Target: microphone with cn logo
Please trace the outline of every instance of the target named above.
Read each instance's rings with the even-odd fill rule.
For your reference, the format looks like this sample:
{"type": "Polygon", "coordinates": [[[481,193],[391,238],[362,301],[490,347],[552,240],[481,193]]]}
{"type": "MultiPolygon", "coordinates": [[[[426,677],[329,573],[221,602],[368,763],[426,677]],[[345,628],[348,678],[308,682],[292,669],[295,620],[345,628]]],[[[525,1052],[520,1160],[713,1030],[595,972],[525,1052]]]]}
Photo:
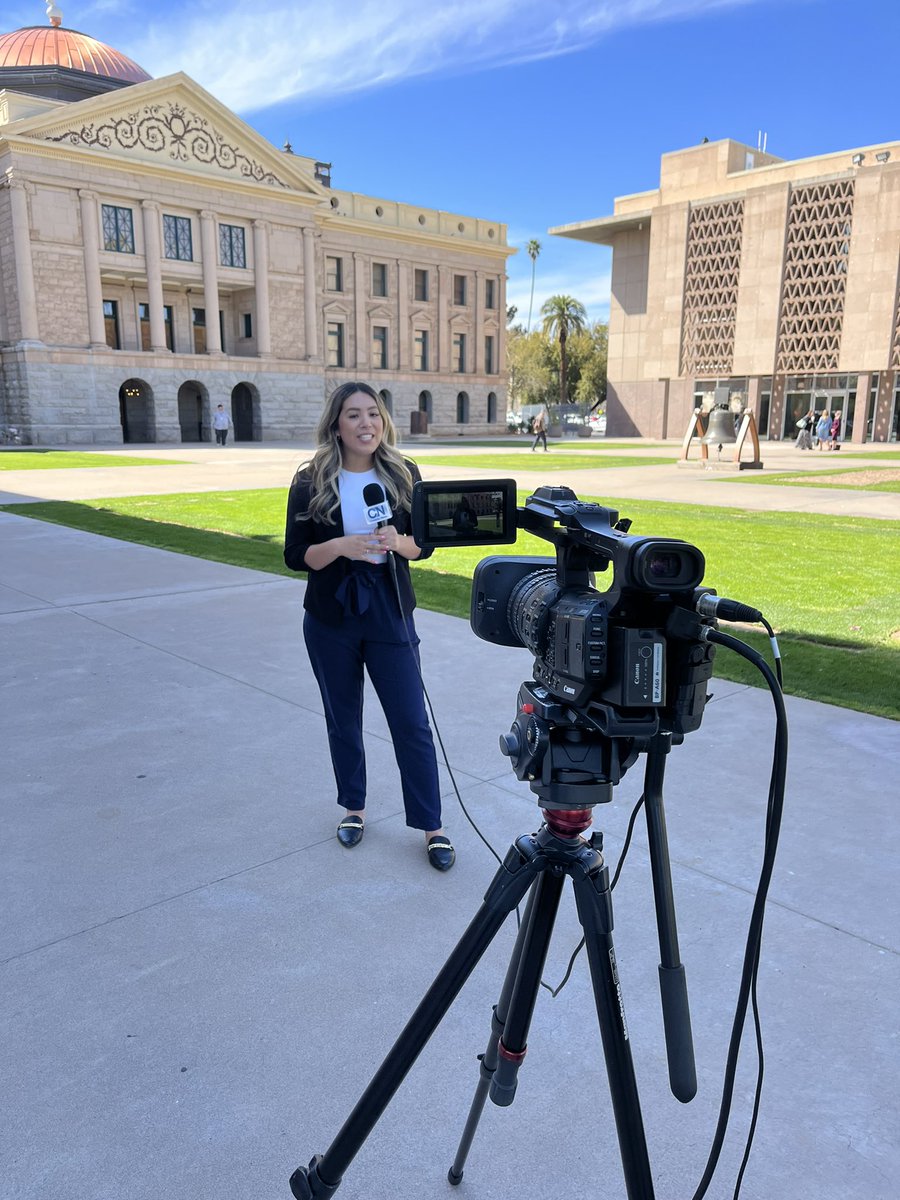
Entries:
{"type": "MultiPolygon", "coordinates": [[[[363,499],[365,506],[365,521],[370,527],[381,528],[388,524],[392,514],[384,489],[380,483],[371,482],[365,485],[363,489],[363,499]]],[[[403,616],[403,607],[397,574],[397,568],[394,554],[390,551],[385,551],[387,561],[401,617],[403,616]]]]}
{"type": "Polygon", "coordinates": [[[392,514],[384,489],[380,483],[373,482],[365,485],[363,489],[363,499],[366,507],[365,516],[366,524],[371,527],[380,528],[388,524],[392,514]]]}

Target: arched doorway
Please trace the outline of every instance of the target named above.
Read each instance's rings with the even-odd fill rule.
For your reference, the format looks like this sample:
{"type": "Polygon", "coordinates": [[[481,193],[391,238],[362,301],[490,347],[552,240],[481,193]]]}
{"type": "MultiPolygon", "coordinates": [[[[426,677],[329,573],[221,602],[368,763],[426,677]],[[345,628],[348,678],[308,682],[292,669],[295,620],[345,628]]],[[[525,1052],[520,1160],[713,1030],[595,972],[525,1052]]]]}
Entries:
{"type": "Polygon", "coordinates": [[[261,440],[261,421],[258,389],[243,381],[235,386],[231,394],[231,415],[235,442],[261,440]]]}
{"type": "Polygon", "coordinates": [[[393,406],[392,395],[390,391],[386,389],[381,389],[378,394],[383,403],[388,413],[393,416],[393,406]]]}
{"type": "Polygon", "coordinates": [[[433,420],[433,402],[431,393],[425,389],[419,394],[418,401],[418,410],[425,413],[429,423],[433,420]]]}
{"type": "Polygon", "coordinates": [[[489,424],[495,423],[497,419],[497,398],[495,392],[489,392],[487,399],[487,420],[489,424]]]}
{"type": "Polygon", "coordinates": [[[465,424],[469,422],[469,395],[465,392],[460,392],[457,396],[457,414],[456,419],[458,424],[465,424]]]}
{"type": "Polygon", "coordinates": [[[183,383],[178,390],[178,416],[182,443],[205,442],[210,440],[208,404],[208,392],[201,383],[191,380],[183,383]]]}
{"type": "Polygon", "coordinates": [[[118,397],[123,443],[151,443],[156,441],[155,415],[152,389],[145,381],[138,379],[128,379],[120,387],[118,397]]]}

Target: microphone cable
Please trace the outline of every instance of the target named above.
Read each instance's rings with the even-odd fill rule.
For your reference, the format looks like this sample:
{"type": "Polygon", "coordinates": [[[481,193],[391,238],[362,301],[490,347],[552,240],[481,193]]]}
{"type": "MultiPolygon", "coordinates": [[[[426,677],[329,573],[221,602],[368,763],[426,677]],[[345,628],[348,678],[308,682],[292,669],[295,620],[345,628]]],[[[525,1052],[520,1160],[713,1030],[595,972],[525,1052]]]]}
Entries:
{"type": "MultiPolygon", "coordinates": [[[[465,817],[476,834],[486,847],[498,864],[502,864],[502,859],[479,828],[463,801],[443,740],[429,693],[426,686],[419,657],[413,644],[407,616],[404,612],[396,565],[393,552],[386,551],[395,595],[408,646],[419,677],[434,733],[442,754],[443,762],[447,769],[456,799],[465,817]]],[[[517,926],[520,920],[518,906],[516,910],[517,926]]]]}

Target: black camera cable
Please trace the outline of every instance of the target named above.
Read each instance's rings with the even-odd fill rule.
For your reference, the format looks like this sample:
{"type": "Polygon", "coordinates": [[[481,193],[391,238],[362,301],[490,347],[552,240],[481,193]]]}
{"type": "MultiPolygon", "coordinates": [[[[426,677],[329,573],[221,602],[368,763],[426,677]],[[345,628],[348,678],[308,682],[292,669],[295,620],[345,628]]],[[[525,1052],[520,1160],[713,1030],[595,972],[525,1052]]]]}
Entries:
{"type": "MultiPolygon", "coordinates": [[[[448,772],[456,799],[465,817],[474,831],[487,848],[498,864],[502,864],[502,859],[481,831],[463,802],[459,788],[445,748],[431,700],[427,690],[418,655],[413,644],[408,622],[404,612],[396,566],[392,552],[387,551],[387,560],[397,602],[410,651],[418,673],[436,739],[440,748],[444,764],[448,772]]],[[[519,917],[517,908],[517,923],[519,917]]]]}
{"type": "MultiPolygon", "coordinates": [[[[738,996],[726,1063],[725,1076],[718,1120],[706,1167],[692,1200],[702,1200],[713,1177],[723,1146],[731,1109],[739,1051],[749,1002],[752,1007],[758,1066],[751,1121],[732,1199],[737,1200],[749,1158],[758,1121],[765,1065],[757,987],[765,906],[774,863],[783,810],[787,757],[787,724],[782,689],[782,664],[774,629],[758,610],[719,597],[709,597],[718,601],[715,610],[704,614],[743,623],[758,622],[766,628],[774,652],[775,674],[759,653],[738,639],[706,626],[704,639],[732,650],[751,662],[763,675],[772,695],[776,713],[776,726],[773,753],[773,763],[768,796],[762,868],[749,924],[738,996]]],[[[636,820],[644,801],[643,793],[632,810],[623,845],[609,889],[615,889],[630,847],[636,820]]],[[[541,983],[555,998],[569,980],[576,959],[584,945],[583,937],[572,955],[563,978],[556,988],[541,983]]]]}
{"type": "Polygon", "coordinates": [[[718,1163],[729,1120],[741,1040],[745,1024],[748,1003],[752,1003],[758,1060],[758,1069],[751,1122],[733,1196],[737,1199],[749,1157],[758,1119],[764,1072],[764,1060],[757,988],[765,905],[773,871],[783,811],[786,778],[788,741],[786,711],[780,682],[759,653],[738,639],[710,627],[704,635],[706,640],[730,649],[747,659],[763,674],[772,696],[776,717],[772,770],[768,796],[763,859],[748,930],[737,1002],[727,1057],[725,1077],[716,1130],[705,1169],[692,1200],[700,1200],[706,1193],[718,1163]]]}

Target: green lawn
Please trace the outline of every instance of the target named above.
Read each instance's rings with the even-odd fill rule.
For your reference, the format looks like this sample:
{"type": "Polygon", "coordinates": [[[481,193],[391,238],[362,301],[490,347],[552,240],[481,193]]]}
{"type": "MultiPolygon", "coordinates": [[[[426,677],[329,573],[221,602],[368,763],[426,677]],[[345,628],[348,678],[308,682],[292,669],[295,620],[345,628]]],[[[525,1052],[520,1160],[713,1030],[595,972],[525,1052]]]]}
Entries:
{"type": "Polygon", "coordinates": [[[871,461],[878,462],[886,460],[891,460],[896,461],[900,460],[900,449],[884,450],[874,450],[868,453],[848,451],[845,444],[845,449],[839,452],[844,456],[871,461]]]}
{"type": "Polygon", "coordinates": [[[124,455],[102,454],[78,451],[27,449],[5,449],[0,452],[0,470],[58,469],[135,466],[183,465],[180,461],[157,458],[128,457],[124,455]]]}
{"type": "MultiPolygon", "coordinates": [[[[633,520],[633,534],[679,537],[701,548],[707,560],[706,582],[720,593],[761,608],[777,630],[785,662],[787,692],[900,720],[900,557],[896,552],[900,522],[814,514],[773,513],[597,498],[633,520]]],[[[139,497],[71,503],[51,502],[5,506],[7,511],[161,548],[288,576],[281,554],[286,490],[267,490],[139,497]]],[[[441,550],[413,569],[421,606],[461,617],[468,614],[472,571],[483,552],[475,549],[441,550]]],[[[739,657],[719,651],[717,675],[757,683],[759,677],[739,657]]],[[[492,547],[484,553],[551,554],[550,544],[523,533],[514,547],[492,547]]],[[[766,652],[767,638],[750,632],[747,639],[766,652]]]]}
{"type": "Polygon", "coordinates": [[[714,479],[714,482],[733,482],[755,484],[770,484],[788,486],[822,487],[858,491],[863,490],[885,492],[900,492],[900,480],[888,479],[872,482],[847,482],[846,477],[850,475],[868,475],[873,468],[852,468],[847,471],[841,471],[842,481],[833,480],[833,472],[781,473],[766,476],[742,474],[736,477],[714,479]]]}
{"type": "Polygon", "coordinates": [[[514,477],[517,472],[528,471],[539,471],[543,474],[557,472],[671,464],[677,461],[675,457],[620,455],[589,455],[585,453],[569,453],[567,447],[565,451],[557,451],[553,448],[546,454],[542,451],[514,455],[501,453],[475,456],[431,454],[417,449],[416,458],[420,465],[435,465],[462,468],[470,467],[484,471],[490,470],[500,475],[514,477]]]}

